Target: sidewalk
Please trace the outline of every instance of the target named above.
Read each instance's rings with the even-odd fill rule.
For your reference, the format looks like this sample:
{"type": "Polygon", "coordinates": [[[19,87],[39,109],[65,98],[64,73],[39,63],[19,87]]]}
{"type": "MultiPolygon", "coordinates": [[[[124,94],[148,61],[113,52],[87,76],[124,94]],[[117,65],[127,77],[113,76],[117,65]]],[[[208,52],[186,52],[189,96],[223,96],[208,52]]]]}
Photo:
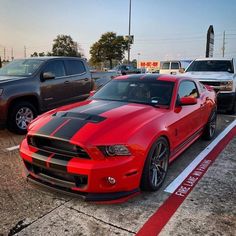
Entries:
{"type": "Polygon", "coordinates": [[[224,150],[220,154],[215,161],[209,168],[205,175],[188,196],[161,232],[160,235],[164,236],[171,235],[236,235],[236,137],[234,137],[224,150]]]}

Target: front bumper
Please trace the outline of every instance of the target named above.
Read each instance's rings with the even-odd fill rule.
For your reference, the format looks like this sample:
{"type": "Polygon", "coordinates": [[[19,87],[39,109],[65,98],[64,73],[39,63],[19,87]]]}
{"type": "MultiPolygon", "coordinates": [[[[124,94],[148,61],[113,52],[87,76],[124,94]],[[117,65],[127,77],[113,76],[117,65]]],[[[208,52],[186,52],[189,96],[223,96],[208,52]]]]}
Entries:
{"type": "Polygon", "coordinates": [[[109,201],[127,197],[127,196],[135,194],[139,192],[139,186],[142,169],[134,157],[123,157],[100,160],[86,160],[79,158],[73,158],[69,159],[64,156],[57,155],[57,158],[52,158],[52,156],[48,156],[40,155],[46,153],[44,152],[40,153],[28,146],[26,139],[22,143],[20,149],[20,154],[25,165],[27,178],[31,181],[54,189],[79,196],[88,201],[109,201]],[[115,179],[115,184],[110,184],[107,177],[111,177],[115,179]]]}
{"type": "Polygon", "coordinates": [[[218,110],[231,110],[233,107],[235,103],[236,99],[236,93],[234,92],[230,93],[218,93],[217,98],[217,102],[218,110]]]}

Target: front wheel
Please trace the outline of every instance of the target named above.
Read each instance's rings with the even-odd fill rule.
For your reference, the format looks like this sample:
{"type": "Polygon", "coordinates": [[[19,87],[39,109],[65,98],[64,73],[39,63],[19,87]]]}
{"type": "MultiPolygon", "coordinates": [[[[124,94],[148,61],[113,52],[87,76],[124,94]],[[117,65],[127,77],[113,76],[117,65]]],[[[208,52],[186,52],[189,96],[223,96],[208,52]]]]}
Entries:
{"type": "Polygon", "coordinates": [[[15,133],[20,134],[24,134],[27,132],[27,128],[29,124],[37,115],[37,111],[36,109],[31,103],[22,101],[24,102],[15,103],[12,107],[9,112],[8,125],[9,130],[15,133]]]}
{"type": "Polygon", "coordinates": [[[169,160],[169,155],[170,151],[168,142],[167,141],[164,137],[160,137],[153,145],[150,150],[146,160],[145,163],[142,176],[141,182],[141,186],[140,186],[142,190],[153,191],[155,191],[159,189],[164,181],[165,178],[167,173],[169,160]]]}

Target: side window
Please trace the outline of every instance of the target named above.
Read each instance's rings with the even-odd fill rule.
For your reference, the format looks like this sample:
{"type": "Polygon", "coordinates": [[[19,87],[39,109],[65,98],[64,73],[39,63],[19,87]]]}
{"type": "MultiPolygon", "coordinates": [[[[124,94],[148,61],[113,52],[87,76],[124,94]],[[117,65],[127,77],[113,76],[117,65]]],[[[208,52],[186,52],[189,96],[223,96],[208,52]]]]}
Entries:
{"type": "Polygon", "coordinates": [[[44,72],[50,72],[54,74],[56,78],[57,77],[60,77],[65,76],[65,72],[64,63],[61,61],[58,60],[54,61],[49,61],[46,66],[44,70],[44,72]]]}
{"type": "Polygon", "coordinates": [[[194,82],[190,81],[184,81],[180,83],[178,94],[180,98],[185,97],[193,97],[197,98],[199,96],[197,88],[194,82]]]}
{"type": "Polygon", "coordinates": [[[66,65],[67,75],[72,75],[81,74],[87,71],[86,70],[86,69],[83,62],[79,60],[66,60],[65,63],[66,65]]]}
{"type": "Polygon", "coordinates": [[[169,69],[170,65],[170,63],[168,62],[164,62],[162,66],[162,69],[169,69]]]}
{"type": "Polygon", "coordinates": [[[180,69],[179,63],[177,62],[172,62],[171,65],[171,69],[180,69]]]}

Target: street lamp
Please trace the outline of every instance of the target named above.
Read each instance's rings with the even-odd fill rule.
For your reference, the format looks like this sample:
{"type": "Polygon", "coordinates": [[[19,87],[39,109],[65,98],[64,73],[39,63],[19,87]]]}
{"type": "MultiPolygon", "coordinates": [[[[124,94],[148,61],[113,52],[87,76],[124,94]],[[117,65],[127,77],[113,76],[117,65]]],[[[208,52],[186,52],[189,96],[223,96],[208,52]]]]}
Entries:
{"type": "Polygon", "coordinates": [[[129,2],[129,25],[128,40],[128,64],[130,64],[130,51],[131,37],[130,33],[131,29],[131,0],[129,2]]]}

